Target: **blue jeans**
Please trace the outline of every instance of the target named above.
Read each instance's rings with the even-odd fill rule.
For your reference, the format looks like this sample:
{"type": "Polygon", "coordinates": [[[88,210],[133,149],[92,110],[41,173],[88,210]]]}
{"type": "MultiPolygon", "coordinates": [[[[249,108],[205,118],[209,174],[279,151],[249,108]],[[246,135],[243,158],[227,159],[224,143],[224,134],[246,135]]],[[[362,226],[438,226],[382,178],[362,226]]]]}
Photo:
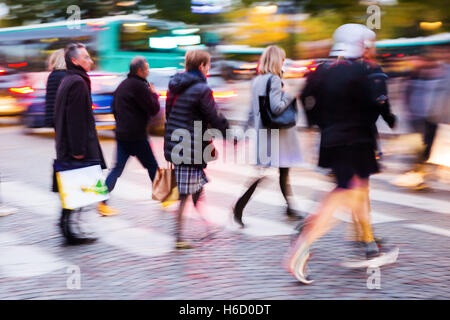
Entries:
{"type": "Polygon", "coordinates": [[[108,176],[105,182],[110,193],[114,188],[117,180],[121,175],[125,167],[127,161],[130,156],[136,156],[140,162],[148,171],[149,176],[152,182],[153,181],[157,171],[158,165],[148,141],[147,140],[133,141],[121,141],[117,140],[117,145],[116,162],[114,167],[108,176]]]}

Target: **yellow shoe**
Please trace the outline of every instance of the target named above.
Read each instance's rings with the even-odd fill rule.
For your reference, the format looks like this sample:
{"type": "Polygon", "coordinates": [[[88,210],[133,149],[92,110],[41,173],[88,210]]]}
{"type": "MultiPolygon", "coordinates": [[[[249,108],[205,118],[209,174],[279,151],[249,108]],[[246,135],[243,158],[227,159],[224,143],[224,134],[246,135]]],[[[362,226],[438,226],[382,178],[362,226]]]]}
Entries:
{"type": "Polygon", "coordinates": [[[117,214],[118,214],[118,210],[115,209],[107,205],[102,202],[101,201],[98,205],[97,209],[99,214],[103,216],[113,216],[117,214]]]}
{"type": "Polygon", "coordinates": [[[175,249],[180,250],[187,250],[196,248],[187,242],[181,241],[180,242],[176,242],[175,245],[175,249]]]}
{"type": "Polygon", "coordinates": [[[169,201],[165,201],[161,202],[162,207],[165,208],[173,204],[178,202],[178,200],[167,200],[169,201]]]}

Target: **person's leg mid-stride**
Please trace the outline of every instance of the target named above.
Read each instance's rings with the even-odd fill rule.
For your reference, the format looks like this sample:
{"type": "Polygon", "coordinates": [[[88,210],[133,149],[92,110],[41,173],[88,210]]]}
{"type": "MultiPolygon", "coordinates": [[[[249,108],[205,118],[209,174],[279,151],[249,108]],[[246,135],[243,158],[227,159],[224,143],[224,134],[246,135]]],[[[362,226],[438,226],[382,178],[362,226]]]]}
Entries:
{"type": "MultiPolygon", "coordinates": [[[[340,208],[347,208],[356,214],[362,228],[364,236],[363,240],[367,243],[373,243],[373,237],[370,222],[370,216],[367,211],[367,207],[365,201],[365,190],[358,185],[353,184],[347,187],[343,187],[338,184],[337,188],[328,194],[315,214],[308,216],[305,220],[305,226],[296,243],[291,250],[290,256],[287,267],[289,271],[301,282],[307,284],[312,283],[311,278],[307,276],[305,271],[306,267],[306,263],[309,257],[309,249],[313,242],[328,232],[337,221],[332,215],[340,208]]],[[[359,178],[355,177],[353,181],[360,182],[359,178]]]]}
{"type": "MultiPolygon", "coordinates": [[[[118,179],[122,174],[130,154],[125,145],[126,143],[117,140],[116,147],[116,161],[114,167],[108,175],[106,179],[105,183],[108,189],[108,192],[112,192],[118,179]]],[[[117,210],[107,205],[105,201],[98,203],[98,213],[104,216],[112,216],[117,214],[118,212],[117,210]]]]}

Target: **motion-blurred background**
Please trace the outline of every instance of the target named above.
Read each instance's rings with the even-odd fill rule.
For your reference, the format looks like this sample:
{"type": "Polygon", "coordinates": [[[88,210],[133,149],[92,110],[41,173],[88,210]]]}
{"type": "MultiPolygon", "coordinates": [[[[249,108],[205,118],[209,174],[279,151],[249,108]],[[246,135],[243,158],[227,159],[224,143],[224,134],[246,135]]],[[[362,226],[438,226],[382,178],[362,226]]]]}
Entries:
{"type": "MultiPolygon", "coordinates": [[[[289,90],[297,94],[303,84],[303,78],[328,56],[333,31],[341,24],[353,22],[376,27],[377,39],[377,59],[390,77],[390,91],[395,111],[402,113],[403,78],[408,77],[428,59],[448,59],[450,39],[448,10],[449,1],[388,0],[372,1],[345,0],[293,1],[209,0],[119,1],[13,1],[0,2],[0,116],[21,116],[26,128],[46,127],[51,114],[45,114],[44,97],[48,72],[47,59],[52,52],[64,47],[67,43],[77,41],[86,44],[95,62],[95,69],[92,73],[94,109],[99,129],[111,129],[115,127],[110,107],[111,93],[126,75],[131,58],[137,55],[146,56],[152,70],[149,80],[159,90],[163,107],[169,76],[184,68],[183,59],[186,50],[193,47],[203,48],[211,51],[213,62],[209,82],[213,89],[222,112],[235,123],[245,121],[248,104],[249,80],[255,75],[259,56],[264,47],[273,44],[283,47],[287,54],[284,76],[289,90]]],[[[161,133],[164,107],[159,115],[153,122],[150,129],[155,133],[161,133]]],[[[299,125],[305,123],[300,116],[299,125]]],[[[399,130],[405,131],[407,127],[401,126],[399,130]]]]}

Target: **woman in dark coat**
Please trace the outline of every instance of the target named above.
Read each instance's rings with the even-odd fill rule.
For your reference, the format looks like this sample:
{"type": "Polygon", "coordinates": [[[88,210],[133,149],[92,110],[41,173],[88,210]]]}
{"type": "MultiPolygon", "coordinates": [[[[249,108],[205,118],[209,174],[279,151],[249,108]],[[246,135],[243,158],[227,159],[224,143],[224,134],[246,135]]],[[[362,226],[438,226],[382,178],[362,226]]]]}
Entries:
{"type": "Polygon", "coordinates": [[[176,249],[186,249],[193,248],[187,243],[182,241],[181,237],[182,215],[188,196],[192,195],[195,208],[202,193],[203,187],[208,181],[204,171],[208,161],[213,160],[214,155],[210,151],[210,157],[204,157],[205,150],[213,150],[211,142],[203,141],[204,135],[209,126],[219,130],[225,135],[225,131],[228,127],[228,121],[217,112],[217,106],[210,88],[207,83],[206,76],[210,67],[210,57],[207,52],[199,50],[186,52],[186,72],[176,74],[169,83],[168,98],[166,104],[166,116],[164,149],[165,159],[174,164],[178,190],[180,195],[180,206],[178,212],[176,235],[176,249]],[[201,126],[201,130],[195,130],[195,124],[201,126]],[[187,147],[182,150],[178,148],[183,145],[187,147]],[[179,137],[180,132],[184,133],[179,137]]]}
{"type": "Polygon", "coordinates": [[[56,94],[59,86],[62,80],[66,74],[66,65],[64,57],[64,49],[60,49],[53,52],[50,56],[48,62],[48,67],[49,71],[51,71],[48,77],[46,88],[45,105],[45,127],[54,127],[54,114],[56,94]]]}

